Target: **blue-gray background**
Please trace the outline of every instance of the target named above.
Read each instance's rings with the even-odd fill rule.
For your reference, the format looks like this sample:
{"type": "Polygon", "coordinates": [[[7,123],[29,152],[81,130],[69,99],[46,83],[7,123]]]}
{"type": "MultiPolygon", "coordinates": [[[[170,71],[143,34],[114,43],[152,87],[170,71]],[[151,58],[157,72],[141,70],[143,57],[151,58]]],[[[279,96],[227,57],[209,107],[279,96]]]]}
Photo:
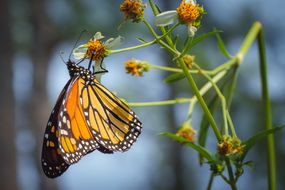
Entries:
{"type": "MultiPolygon", "coordinates": [[[[71,0],[21,0],[1,0],[0,12],[1,22],[1,90],[1,153],[5,156],[0,156],[1,166],[0,188],[29,190],[38,189],[104,189],[108,190],[123,189],[205,189],[210,175],[208,166],[199,167],[196,152],[176,144],[167,138],[158,136],[158,132],[169,131],[174,132],[182,122],[186,120],[188,106],[184,105],[148,108],[134,108],[143,123],[143,133],[129,152],[106,155],[96,151],[86,156],[78,163],[70,167],[64,175],[54,180],[46,178],[40,168],[40,155],[42,139],[47,119],[59,93],[69,78],[67,70],[59,55],[61,51],[66,52],[63,56],[66,60],[80,32],[84,29],[89,29],[80,42],[88,40],[95,32],[100,31],[107,37],[123,36],[125,40],[122,47],[126,47],[137,44],[136,37],[141,37],[148,40],[152,39],[149,33],[142,24],[127,23],[118,31],[118,26],[123,22],[124,16],[118,11],[121,1],[85,0],[81,1],[71,0]]],[[[215,27],[224,31],[222,35],[230,52],[234,54],[238,49],[246,33],[255,20],[263,22],[266,41],[270,95],[272,99],[273,120],[274,124],[285,123],[284,115],[285,111],[284,60],[285,43],[284,0],[269,1],[255,0],[249,1],[217,0],[215,1],[200,1],[204,6],[208,14],[204,17],[202,27],[197,34],[210,31],[215,27]]],[[[171,64],[167,55],[155,45],[144,49],[113,55],[105,59],[105,66],[110,72],[103,76],[102,83],[109,89],[130,102],[154,101],[170,99],[177,97],[190,97],[192,93],[184,81],[170,85],[165,84],[162,79],[168,74],[154,69],[145,74],[141,79],[125,74],[123,61],[134,58],[148,61],[158,65],[167,65],[171,64]]],[[[262,108],[258,61],[257,47],[254,43],[240,68],[238,83],[231,111],[238,135],[243,140],[263,128],[262,108]]],[[[264,142],[256,146],[248,156],[248,160],[254,160],[254,167],[246,169],[238,184],[239,189],[266,189],[267,181],[266,156],[266,145],[264,142]]],[[[217,49],[215,38],[205,41],[193,49],[197,57],[197,63],[203,65],[207,68],[212,68],[226,61],[217,49]]],[[[277,171],[278,189],[285,189],[284,179],[285,175],[283,161],[285,157],[283,131],[276,135],[277,171]]],[[[160,1],[156,1],[163,10],[175,9],[181,1],[160,1]]],[[[193,119],[193,126],[198,130],[201,111],[197,104],[193,119]]],[[[214,189],[229,189],[220,178],[214,180],[214,189]]],[[[146,10],[146,18],[153,24],[153,19],[149,5],[146,10]]],[[[215,149],[215,140],[211,138],[208,142],[208,148],[215,149]]],[[[179,35],[184,36],[186,28],[182,27],[179,35]]]]}

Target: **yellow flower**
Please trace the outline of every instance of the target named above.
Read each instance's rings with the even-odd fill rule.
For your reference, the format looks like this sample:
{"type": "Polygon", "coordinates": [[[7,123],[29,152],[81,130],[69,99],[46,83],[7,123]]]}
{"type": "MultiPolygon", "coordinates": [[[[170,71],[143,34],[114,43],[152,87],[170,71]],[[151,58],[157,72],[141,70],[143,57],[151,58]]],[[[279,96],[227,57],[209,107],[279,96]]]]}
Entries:
{"type": "Polygon", "coordinates": [[[129,60],[125,62],[125,66],[126,72],[135,76],[142,76],[143,72],[147,72],[149,70],[149,66],[148,66],[147,62],[134,59],[130,59],[132,60],[129,60]]]}
{"type": "Polygon", "coordinates": [[[95,39],[90,39],[88,43],[83,46],[87,48],[86,57],[86,58],[91,59],[97,62],[98,61],[102,60],[106,55],[106,48],[102,42],[102,41],[96,39],[94,40],[95,39]]]}
{"type": "Polygon", "coordinates": [[[196,137],[196,130],[189,124],[191,123],[186,122],[184,123],[183,123],[181,128],[177,131],[176,135],[177,135],[186,139],[191,142],[194,142],[196,137]]]}
{"type": "Polygon", "coordinates": [[[195,58],[195,56],[192,56],[187,54],[187,56],[186,54],[183,58],[184,62],[189,69],[192,69],[192,66],[194,62],[195,58]]]}
{"type": "Polygon", "coordinates": [[[125,20],[131,19],[134,22],[140,22],[143,18],[144,14],[144,10],[146,6],[146,5],[143,4],[141,0],[140,1],[136,0],[125,0],[121,5],[119,10],[125,14],[125,20]]]}
{"type": "Polygon", "coordinates": [[[176,22],[180,21],[180,23],[185,24],[187,25],[188,29],[188,33],[189,37],[193,37],[200,26],[200,22],[202,18],[202,16],[206,13],[204,10],[200,5],[196,3],[196,0],[182,0],[182,2],[179,7],[175,10],[166,11],[161,13],[156,16],[155,21],[156,26],[167,26],[176,22]]]}
{"type": "Polygon", "coordinates": [[[123,38],[119,36],[120,37],[115,38],[111,38],[104,42],[101,40],[105,37],[99,32],[97,32],[86,44],[80,45],[76,48],[73,51],[73,55],[75,59],[84,59],[86,58],[94,60],[96,62],[100,62],[104,57],[108,56],[109,52],[109,50],[115,48],[121,44],[123,38]]]}
{"type": "Polygon", "coordinates": [[[197,19],[200,15],[200,10],[199,12],[200,7],[199,4],[195,4],[197,5],[184,1],[186,0],[183,0],[179,7],[176,10],[178,14],[180,20],[184,23],[191,23],[197,19]]]}

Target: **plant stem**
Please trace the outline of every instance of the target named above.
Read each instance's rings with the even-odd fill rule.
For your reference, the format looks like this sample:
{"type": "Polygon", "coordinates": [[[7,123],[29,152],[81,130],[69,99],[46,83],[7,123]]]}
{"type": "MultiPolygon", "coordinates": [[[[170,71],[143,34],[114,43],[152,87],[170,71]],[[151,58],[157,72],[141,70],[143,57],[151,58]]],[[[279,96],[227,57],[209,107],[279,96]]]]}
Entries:
{"type": "Polygon", "coordinates": [[[212,172],[207,186],[207,190],[211,190],[214,177],[215,177],[214,173],[212,172]]]}
{"type": "MultiPolygon", "coordinates": [[[[223,132],[224,130],[225,135],[228,135],[228,127],[227,118],[226,114],[228,110],[227,109],[226,101],[224,96],[216,84],[217,83],[213,81],[211,77],[201,71],[202,72],[200,72],[202,76],[203,76],[211,83],[215,90],[217,94],[221,101],[222,110],[224,123],[223,128],[223,132]]],[[[194,64],[194,68],[195,66],[198,70],[199,69],[201,68],[196,64],[194,64]]]]}
{"type": "MultiPolygon", "coordinates": [[[[210,81],[206,83],[199,91],[202,96],[204,96],[205,93],[213,86],[211,82],[210,81]]],[[[225,75],[228,72],[224,71],[221,71],[221,72],[214,76],[212,80],[215,84],[216,83],[222,79],[225,75]]],[[[192,115],[194,108],[194,107],[197,102],[197,97],[195,96],[194,95],[193,100],[190,104],[188,113],[188,117],[190,117],[192,115]]]]}
{"type": "Polygon", "coordinates": [[[198,88],[190,72],[189,72],[187,67],[182,59],[180,58],[178,61],[189,83],[194,93],[198,100],[210,123],[218,141],[220,141],[222,140],[222,136],[214,119],[210,111],[203,98],[199,92],[198,88]]]}
{"type": "Polygon", "coordinates": [[[236,183],[233,172],[229,158],[226,158],[226,163],[228,171],[230,185],[232,189],[233,190],[237,190],[236,183]]]}
{"type": "Polygon", "coordinates": [[[168,30],[167,33],[162,34],[164,35],[159,36],[158,35],[156,39],[151,41],[152,42],[147,42],[139,45],[125,48],[113,50],[109,50],[110,52],[110,54],[119,53],[133,50],[142,48],[152,45],[156,43],[160,40],[167,36],[170,33],[176,29],[179,25],[180,24],[177,24],[175,25],[168,30]]]}
{"type": "MultiPolygon", "coordinates": [[[[165,37],[168,44],[172,47],[174,47],[174,45],[171,38],[170,38],[168,30],[167,33],[165,27],[159,26],[161,27],[159,27],[163,34],[166,34],[166,37],[165,37]]],[[[152,0],[149,0],[149,3],[153,12],[153,13],[155,17],[158,13],[158,11],[155,5],[152,0]]]]}
{"type": "Polygon", "coordinates": [[[149,30],[161,46],[168,50],[168,51],[174,55],[177,55],[175,56],[179,55],[179,52],[178,52],[171,47],[163,41],[159,39],[159,37],[154,30],[150,24],[144,19],[143,21],[149,30]]]}
{"type": "Polygon", "coordinates": [[[184,103],[191,102],[192,100],[192,98],[176,98],[178,99],[170,100],[163,101],[147,102],[143,102],[131,103],[127,103],[129,106],[134,107],[139,107],[156,106],[162,106],[171,105],[179,103],[184,103]]]}
{"type": "MultiPolygon", "coordinates": [[[[271,107],[269,93],[267,81],[266,57],[264,38],[262,28],[259,32],[258,37],[258,43],[260,62],[260,72],[262,87],[262,96],[264,105],[265,119],[265,129],[267,130],[272,129],[272,122],[271,107]]],[[[268,172],[268,189],[271,190],[276,190],[276,164],[275,151],[274,140],[274,136],[275,135],[271,134],[267,136],[267,142],[268,172]]]]}
{"type": "MultiPolygon", "coordinates": [[[[149,64],[149,67],[152,68],[162,70],[171,72],[182,73],[183,71],[181,69],[177,68],[170,67],[162,66],[157,65],[149,64]]],[[[191,72],[193,73],[197,73],[197,71],[192,72],[194,71],[191,72]]]]}
{"type": "Polygon", "coordinates": [[[262,26],[260,22],[255,22],[249,31],[244,40],[236,56],[238,59],[239,64],[241,64],[245,55],[252,44],[253,42],[256,38],[260,31],[262,26]]]}

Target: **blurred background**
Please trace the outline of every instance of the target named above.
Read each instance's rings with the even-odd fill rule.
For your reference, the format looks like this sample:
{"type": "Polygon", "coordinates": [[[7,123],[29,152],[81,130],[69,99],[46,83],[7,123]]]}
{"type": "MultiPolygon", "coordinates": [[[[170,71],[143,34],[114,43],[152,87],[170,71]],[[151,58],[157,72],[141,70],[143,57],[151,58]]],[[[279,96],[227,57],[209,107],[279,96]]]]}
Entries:
{"type": "MultiPolygon", "coordinates": [[[[108,38],[120,35],[125,37],[123,47],[139,44],[135,37],[141,37],[147,40],[153,39],[142,24],[126,23],[118,31],[118,27],[124,20],[123,14],[119,12],[119,6],[122,1],[84,0],[0,0],[0,103],[1,107],[0,112],[0,189],[10,190],[17,189],[27,190],[48,189],[105,189],[109,190],[122,189],[162,190],[205,189],[210,175],[208,165],[199,166],[197,153],[157,134],[164,131],[175,132],[181,123],[186,120],[188,105],[183,105],[147,108],[133,108],[143,123],[143,132],[129,152],[106,155],[96,151],[82,158],[80,162],[72,166],[61,176],[55,179],[49,179],[43,174],[40,163],[40,156],[44,131],[51,111],[59,94],[69,77],[66,67],[60,57],[60,51],[64,52],[63,57],[67,60],[76,40],[83,29],[89,29],[80,41],[83,43],[99,30],[108,38]]],[[[284,53],[285,49],[285,33],[284,11],[285,1],[279,0],[272,1],[248,0],[217,0],[215,1],[200,1],[208,13],[203,20],[203,24],[197,35],[210,31],[215,27],[224,31],[222,35],[230,52],[235,54],[248,30],[254,21],[259,20],[263,23],[266,40],[270,93],[272,101],[273,119],[274,124],[285,123],[285,73],[284,53]]],[[[123,61],[133,58],[149,61],[154,64],[163,65],[170,64],[170,57],[154,45],[145,49],[119,54],[115,54],[105,59],[106,68],[110,71],[101,80],[105,86],[130,102],[158,101],[182,97],[190,97],[188,84],[183,81],[168,85],[163,82],[168,73],[152,70],[139,79],[126,74],[123,61]]],[[[238,135],[244,140],[263,128],[262,104],[260,94],[260,86],[257,48],[256,43],[248,53],[240,69],[238,83],[231,111],[238,135]]],[[[254,167],[246,169],[238,184],[239,189],[267,189],[267,177],[265,143],[261,142],[248,155],[247,160],[254,160],[254,167]]],[[[214,37],[205,41],[193,49],[198,64],[210,69],[227,60],[219,53],[214,37]]],[[[284,167],[285,152],[284,130],[276,135],[277,173],[278,189],[285,189],[284,180],[285,176],[284,167]]],[[[174,9],[180,4],[180,0],[172,1],[156,0],[162,10],[174,9]]],[[[202,111],[197,104],[193,119],[193,127],[198,129],[202,111]]],[[[214,182],[213,189],[229,189],[219,177],[214,182]]],[[[149,5],[145,15],[152,24],[153,19],[149,5]]],[[[215,149],[215,140],[208,139],[208,147],[215,149]]]]}

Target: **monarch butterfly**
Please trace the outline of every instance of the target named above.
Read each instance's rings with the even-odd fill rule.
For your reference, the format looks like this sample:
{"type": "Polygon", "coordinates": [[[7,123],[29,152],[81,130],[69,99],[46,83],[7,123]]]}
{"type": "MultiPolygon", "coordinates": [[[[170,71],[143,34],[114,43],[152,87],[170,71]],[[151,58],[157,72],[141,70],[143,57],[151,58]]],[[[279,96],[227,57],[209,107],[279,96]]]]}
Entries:
{"type": "Polygon", "coordinates": [[[134,112],[123,102],[96,80],[95,75],[103,71],[91,73],[90,67],[92,60],[91,58],[88,69],[78,65],[79,64],[69,60],[66,64],[70,75],[70,78],[60,94],[48,121],[44,136],[41,159],[43,171],[47,177],[54,178],[59,176],[68,169],[69,166],[79,161],[81,157],[97,149],[101,152],[106,153],[112,153],[116,151],[127,151],[137,139],[141,132],[141,123],[134,112]]]}

